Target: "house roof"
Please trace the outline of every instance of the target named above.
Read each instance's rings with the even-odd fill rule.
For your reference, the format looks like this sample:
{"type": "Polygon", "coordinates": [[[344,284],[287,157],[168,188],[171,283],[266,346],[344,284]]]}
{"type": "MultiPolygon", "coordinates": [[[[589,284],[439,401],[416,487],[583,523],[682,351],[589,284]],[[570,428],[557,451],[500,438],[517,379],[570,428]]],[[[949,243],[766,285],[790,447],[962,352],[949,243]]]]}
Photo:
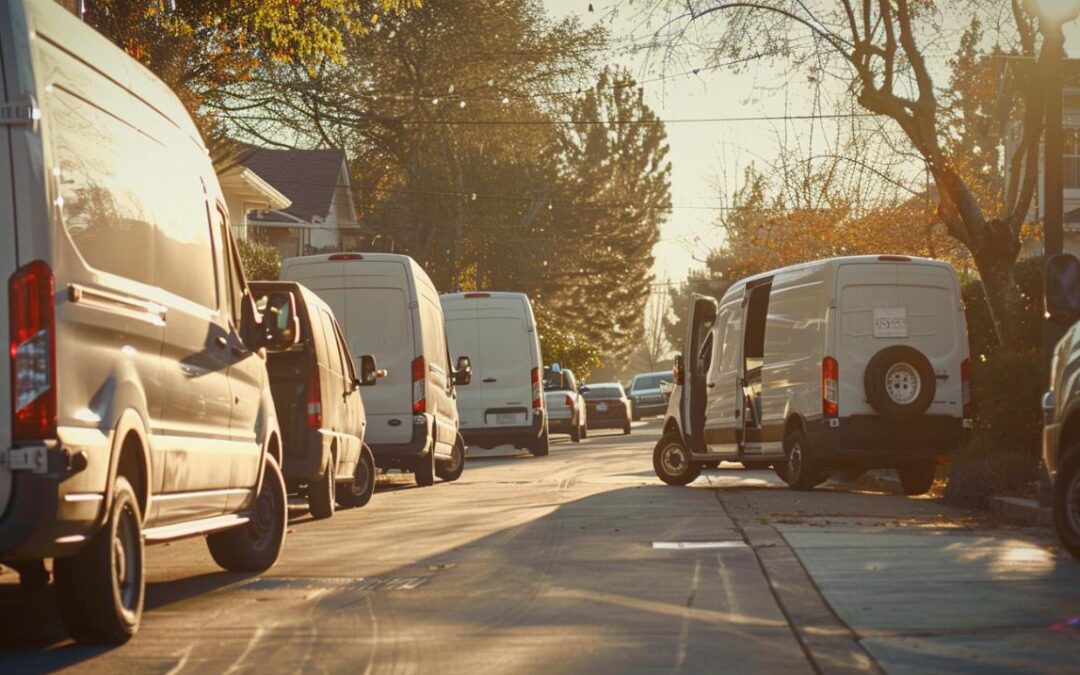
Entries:
{"type": "Polygon", "coordinates": [[[242,164],[256,173],[289,199],[292,204],[282,211],[306,222],[312,222],[315,217],[326,218],[331,211],[334,194],[342,178],[342,169],[346,156],[342,149],[314,150],[284,150],[256,149],[241,160],[242,164]]]}

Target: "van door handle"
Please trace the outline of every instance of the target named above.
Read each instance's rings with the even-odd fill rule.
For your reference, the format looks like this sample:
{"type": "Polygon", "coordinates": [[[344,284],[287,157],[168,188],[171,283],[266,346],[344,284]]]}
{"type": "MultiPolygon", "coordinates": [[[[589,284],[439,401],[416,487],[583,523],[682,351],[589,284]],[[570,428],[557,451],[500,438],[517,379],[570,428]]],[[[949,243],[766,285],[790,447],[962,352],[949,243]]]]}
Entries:
{"type": "Polygon", "coordinates": [[[215,339],[215,343],[219,348],[224,349],[228,346],[228,339],[224,336],[220,336],[215,339]]]}
{"type": "Polygon", "coordinates": [[[492,383],[497,382],[497,378],[484,378],[482,381],[485,383],[492,383]]]}
{"type": "Polygon", "coordinates": [[[710,382],[706,384],[708,388],[715,388],[716,384],[715,382],[710,382]]]}

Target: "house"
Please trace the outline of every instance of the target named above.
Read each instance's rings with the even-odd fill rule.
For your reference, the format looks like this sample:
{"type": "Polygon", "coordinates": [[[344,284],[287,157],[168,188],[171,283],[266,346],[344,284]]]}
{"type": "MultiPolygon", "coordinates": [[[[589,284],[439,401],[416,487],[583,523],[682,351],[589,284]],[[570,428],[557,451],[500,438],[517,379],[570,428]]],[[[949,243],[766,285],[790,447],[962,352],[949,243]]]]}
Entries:
{"type": "Polygon", "coordinates": [[[249,237],[248,219],[250,213],[282,210],[291,206],[291,200],[255,172],[241,164],[235,164],[218,174],[234,237],[244,239],[249,237]]]}
{"type": "MultiPolygon", "coordinates": [[[[316,150],[278,150],[253,148],[239,159],[240,166],[261,180],[286,199],[288,203],[265,204],[246,211],[242,235],[275,244],[283,258],[316,253],[360,248],[361,225],[356,216],[345,152],[340,149],[316,150]]],[[[254,180],[248,177],[248,186],[254,185],[254,180]]]]}
{"type": "MultiPolygon", "coordinates": [[[[1063,88],[1063,175],[1064,251],[1080,256],[1080,59],[1064,59],[1062,72],[1063,88]]],[[[1018,116],[1022,113],[1022,108],[1014,104],[1020,95],[1010,83],[1038,76],[1038,63],[1032,59],[1003,58],[1001,119],[1004,142],[1004,176],[1007,185],[1012,171],[1012,159],[1019,141],[1022,125],[1018,116]]],[[[1036,193],[1029,214],[1029,221],[1041,224],[1045,212],[1044,171],[1043,160],[1040,158],[1036,193]]],[[[1021,258],[1042,255],[1042,240],[1036,239],[1023,242],[1021,258]]]]}

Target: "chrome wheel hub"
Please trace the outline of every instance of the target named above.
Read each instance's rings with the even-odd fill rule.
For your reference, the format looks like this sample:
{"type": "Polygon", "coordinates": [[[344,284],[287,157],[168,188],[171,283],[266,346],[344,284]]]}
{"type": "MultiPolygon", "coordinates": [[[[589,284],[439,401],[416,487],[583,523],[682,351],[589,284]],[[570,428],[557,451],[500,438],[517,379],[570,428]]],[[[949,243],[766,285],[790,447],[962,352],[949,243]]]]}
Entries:
{"type": "Polygon", "coordinates": [[[675,444],[671,444],[666,447],[661,454],[661,463],[665,471],[672,475],[679,475],[685,472],[688,467],[688,459],[686,451],[681,445],[675,444]]]}

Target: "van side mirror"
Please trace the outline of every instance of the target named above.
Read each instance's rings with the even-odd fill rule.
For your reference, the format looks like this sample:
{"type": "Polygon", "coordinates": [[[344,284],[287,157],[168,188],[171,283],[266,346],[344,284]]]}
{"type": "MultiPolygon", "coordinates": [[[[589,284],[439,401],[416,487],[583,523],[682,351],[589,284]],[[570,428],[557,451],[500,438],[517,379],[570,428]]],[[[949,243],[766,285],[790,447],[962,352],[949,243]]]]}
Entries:
{"type": "Polygon", "coordinates": [[[674,359],[674,364],[672,374],[673,381],[675,385],[682,385],[684,382],[684,358],[682,354],[677,354],[674,359]]]}
{"type": "Polygon", "coordinates": [[[360,375],[359,382],[360,386],[375,386],[379,377],[379,372],[375,357],[369,354],[360,355],[360,375]]]}
{"type": "Polygon", "coordinates": [[[1050,321],[1063,325],[1071,325],[1080,319],[1080,261],[1073,254],[1058,254],[1051,257],[1046,261],[1045,292],[1045,315],[1050,321]]]}
{"type": "Polygon", "coordinates": [[[466,356],[459,356],[454,376],[454,384],[461,386],[469,385],[471,383],[472,373],[471,360],[466,356]]]}
{"type": "MultiPolygon", "coordinates": [[[[263,346],[272,351],[284,351],[295,345],[299,341],[300,327],[299,318],[296,311],[296,301],[294,296],[291,292],[283,291],[275,291],[270,293],[264,298],[260,299],[259,304],[262,308],[262,326],[261,335],[263,346]]],[[[255,302],[251,301],[252,311],[256,311],[255,302]]],[[[250,348],[257,349],[254,345],[248,344],[250,348]]],[[[245,295],[250,298],[250,293],[245,295]]]]}

